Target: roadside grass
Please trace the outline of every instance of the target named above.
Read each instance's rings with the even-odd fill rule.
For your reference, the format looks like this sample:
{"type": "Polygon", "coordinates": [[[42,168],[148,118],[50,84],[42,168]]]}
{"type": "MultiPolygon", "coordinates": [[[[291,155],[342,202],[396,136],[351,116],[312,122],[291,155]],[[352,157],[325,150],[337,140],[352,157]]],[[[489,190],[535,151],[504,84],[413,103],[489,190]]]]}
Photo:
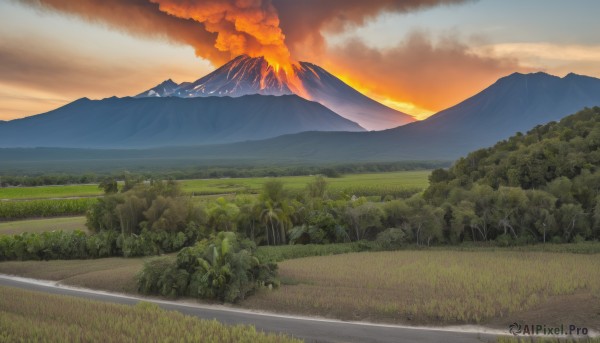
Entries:
{"type": "MultiPolygon", "coordinates": [[[[279,312],[308,314],[352,320],[365,320],[421,324],[450,324],[481,323],[492,318],[510,318],[511,314],[528,310],[543,303],[550,297],[584,292],[589,294],[592,301],[600,302],[600,259],[598,255],[505,251],[406,251],[370,252],[296,259],[279,263],[280,277],[288,283],[276,291],[261,292],[245,301],[243,305],[248,307],[279,312]]],[[[595,329],[600,328],[600,321],[598,316],[589,319],[595,329]]]]}
{"type": "Polygon", "coordinates": [[[144,261],[149,258],[104,258],[106,259],[86,260],[71,260],[67,261],[63,260],[45,261],[13,261],[0,263],[0,273],[19,276],[28,278],[57,281],[63,284],[71,286],[88,288],[106,291],[125,293],[137,293],[136,275],[140,272],[143,267],[144,261]]]}
{"type": "Polygon", "coordinates": [[[38,233],[57,230],[58,231],[67,231],[69,232],[77,230],[87,232],[86,224],[86,218],[81,216],[79,217],[67,217],[43,219],[23,220],[7,222],[0,222],[0,235],[3,234],[9,235],[20,234],[24,232],[33,233],[38,233]]]}
{"type": "Polygon", "coordinates": [[[75,342],[79,341],[92,342],[198,342],[202,341],[213,342],[245,342],[249,343],[260,342],[279,342],[283,343],[300,342],[287,336],[258,332],[253,326],[227,326],[215,321],[202,320],[173,311],[166,311],[151,303],[141,302],[134,306],[112,304],[65,296],[54,295],[5,287],[0,288],[0,342],[31,342],[35,341],[52,342],[75,342]]]}

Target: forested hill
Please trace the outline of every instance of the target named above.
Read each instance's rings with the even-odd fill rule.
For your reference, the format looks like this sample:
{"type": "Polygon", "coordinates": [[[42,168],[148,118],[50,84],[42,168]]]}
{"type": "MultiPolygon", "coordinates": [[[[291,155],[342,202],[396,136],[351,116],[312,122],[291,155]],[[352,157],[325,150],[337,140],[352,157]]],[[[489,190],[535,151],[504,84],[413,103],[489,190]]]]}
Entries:
{"type": "Polygon", "coordinates": [[[554,122],[544,125],[537,126],[526,134],[517,133],[516,135],[489,148],[481,149],[471,153],[467,157],[459,159],[450,170],[450,177],[465,182],[479,182],[497,188],[501,186],[518,186],[526,189],[539,188],[560,177],[572,179],[585,172],[595,172],[600,165],[600,107],[595,107],[564,118],[559,122],[554,122]]]}
{"type": "Polygon", "coordinates": [[[540,241],[574,241],[582,239],[599,239],[600,232],[600,106],[583,110],[560,121],[538,126],[525,134],[520,133],[489,148],[475,151],[460,159],[448,170],[439,169],[432,173],[430,186],[425,193],[426,200],[433,205],[442,206],[446,212],[447,235],[458,237],[465,235],[485,240],[501,237],[525,242],[540,241]]]}

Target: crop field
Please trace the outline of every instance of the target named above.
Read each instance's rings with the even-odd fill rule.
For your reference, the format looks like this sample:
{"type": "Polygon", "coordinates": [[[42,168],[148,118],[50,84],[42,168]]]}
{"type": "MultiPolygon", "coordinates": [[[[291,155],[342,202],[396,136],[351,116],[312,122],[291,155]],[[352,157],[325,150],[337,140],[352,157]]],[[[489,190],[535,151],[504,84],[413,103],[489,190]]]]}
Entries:
{"type": "MultiPolygon", "coordinates": [[[[283,285],[276,291],[261,291],[241,303],[242,307],[288,313],[324,316],[348,320],[363,320],[410,324],[433,324],[438,325],[476,323],[504,328],[509,320],[541,320],[548,325],[561,324],[567,321],[600,330],[600,259],[598,254],[576,254],[565,252],[524,252],[512,249],[458,251],[454,250],[407,250],[391,252],[372,252],[337,254],[354,251],[354,244],[345,244],[333,249],[328,246],[274,247],[259,247],[259,256],[279,261],[279,272],[283,285]],[[292,259],[313,254],[323,256],[292,259]]],[[[56,281],[68,285],[118,292],[136,293],[135,275],[142,269],[145,258],[109,258],[96,260],[0,262],[0,273],[56,281]]]]}
{"type": "Polygon", "coordinates": [[[300,313],[354,320],[380,320],[388,322],[436,324],[482,323],[492,318],[510,318],[513,314],[530,310],[556,296],[581,295],[593,314],[582,320],[595,329],[600,328],[600,318],[596,312],[600,303],[600,257],[594,254],[587,255],[562,253],[532,253],[512,251],[478,252],[444,251],[429,250],[361,253],[306,258],[290,260],[279,263],[280,276],[288,284],[273,292],[262,292],[246,301],[244,306],[289,313],[300,313]]]}
{"type": "Polygon", "coordinates": [[[0,263],[0,274],[17,275],[23,277],[47,280],[56,281],[66,285],[123,293],[136,293],[137,289],[136,278],[136,274],[142,269],[144,262],[147,258],[103,258],[105,259],[87,260],[70,260],[9,262],[4,262],[0,263]]]}
{"type": "MultiPolygon", "coordinates": [[[[350,194],[359,193],[356,195],[378,195],[392,193],[401,189],[424,189],[428,184],[428,177],[431,171],[407,171],[403,172],[382,173],[370,174],[358,174],[346,175],[339,178],[327,178],[328,185],[331,192],[346,192],[350,194]]],[[[254,193],[258,192],[266,181],[273,179],[266,177],[262,178],[220,179],[194,180],[189,180],[181,181],[182,187],[185,192],[197,195],[222,194],[233,193],[254,193]]],[[[315,178],[311,176],[298,176],[296,177],[281,177],[277,179],[284,183],[285,187],[290,190],[300,190],[306,188],[304,187],[315,178]]]]}
{"type": "Polygon", "coordinates": [[[301,342],[282,335],[258,333],[255,328],[250,326],[227,326],[214,321],[203,320],[171,311],[166,311],[153,304],[142,302],[134,306],[111,304],[64,296],[52,295],[0,286],[0,342],[26,342],[30,341],[57,342],[132,342],[136,341],[151,342],[170,342],[174,341],[189,342],[209,341],[214,342],[282,342],[301,342]]]}
{"type": "Polygon", "coordinates": [[[0,221],[24,219],[29,218],[39,218],[54,217],[74,215],[81,215],[85,213],[89,207],[98,200],[95,198],[79,198],[77,199],[49,199],[18,201],[0,201],[0,221]]]}
{"type": "MultiPolygon", "coordinates": [[[[428,177],[431,171],[405,171],[399,172],[345,175],[339,178],[327,178],[331,192],[346,192],[359,195],[374,195],[387,194],[409,189],[424,189],[428,184],[428,177]]],[[[101,196],[102,192],[97,185],[66,185],[64,186],[18,187],[0,188],[0,199],[12,200],[60,198],[101,196]]],[[[273,178],[261,177],[263,178],[217,179],[193,180],[187,180],[179,181],[185,193],[196,195],[207,195],[241,193],[255,193],[259,191],[265,182],[273,178]]],[[[301,190],[315,178],[311,176],[298,176],[296,177],[281,177],[277,179],[282,181],[289,190],[301,190]]]]}
{"type": "Polygon", "coordinates": [[[37,233],[56,230],[69,231],[73,231],[78,230],[86,232],[87,230],[86,225],[85,227],[86,217],[67,217],[44,219],[23,220],[7,222],[0,222],[0,234],[5,234],[9,235],[18,234],[25,232],[32,233],[37,233]]]}
{"type": "Polygon", "coordinates": [[[90,184],[88,185],[73,185],[51,186],[29,187],[14,187],[0,188],[0,200],[40,199],[73,197],[92,197],[101,195],[102,191],[98,187],[98,185],[90,184]]]}

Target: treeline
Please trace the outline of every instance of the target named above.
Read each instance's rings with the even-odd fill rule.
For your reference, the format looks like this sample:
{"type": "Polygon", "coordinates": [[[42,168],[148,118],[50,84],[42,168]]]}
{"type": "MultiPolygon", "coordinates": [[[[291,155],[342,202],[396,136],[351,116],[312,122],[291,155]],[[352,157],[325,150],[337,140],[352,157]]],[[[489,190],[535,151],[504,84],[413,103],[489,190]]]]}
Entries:
{"type": "Polygon", "coordinates": [[[155,255],[179,251],[183,247],[192,245],[208,235],[205,225],[206,215],[202,207],[192,202],[191,198],[182,195],[177,183],[173,182],[154,181],[150,183],[135,182],[130,179],[119,192],[115,181],[101,184],[107,193],[103,198],[95,199],[87,204],[87,226],[92,234],[88,235],[81,232],[68,233],[59,231],[40,233],[28,233],[10,236],[0,235],[0,260],[38,260],[61,259],[79,259],[118,256],[130,257],[155,255]]]}
{"type": "Polygon", "coordinates": [[[576,242],[586,240],[599,240],[600,234],[600,107],[594,107],[565,118],[561,121],[538,126],[526,134],[518,134],[487,149],[478,150],[459,160],[448,170],[437,170],[432,173],[429,187],[423,194],[427,204],[436,208],[439,213],[442,230],[435,239],[443,242],[480,241],[496,240],[504,244],[546,242],[576,242]]]}
{"type": "Polygon", "coordinates": [[[170,180],[232,178],[293,176],[322,175],[329,177],[338,177],[344,174],[371,173],[416,170],[423,170],[447,167],[450,163],[437,161],[404,161],[402,162],[378,163],[363,163],[305,166],[301,165],[295,166],[270,166],[264,167],[241,165],[243,166],[202,167],[158,173],[144,172],[121,172],[97,174],[93,173],[71,174],[64,174],[30,173],[22,174],[14,172],[12,173],[0,174],[0,187],[19,186],[33,186],[79,184],[99,183],[107,179],[112,179],[124,181],[128,178],[147,180],[151,179],[170,180]]]}
{"type": "Polygon", "coordinates": [[[24,233],[17,235],[0,235],[0,261],[19,260],[59,260],[82,259],[92,259],[110,257],[131,257],[150,256],[179,251],[183,247],[195,244],[202,234],[197,227],[190,226],[186,231],[173,233],[144,231],[139,235],[127,235],[112,231],[105,231],[89,235],[81,231],[68,232],[62,231],[57,231],[38,233],[24,233]]]}

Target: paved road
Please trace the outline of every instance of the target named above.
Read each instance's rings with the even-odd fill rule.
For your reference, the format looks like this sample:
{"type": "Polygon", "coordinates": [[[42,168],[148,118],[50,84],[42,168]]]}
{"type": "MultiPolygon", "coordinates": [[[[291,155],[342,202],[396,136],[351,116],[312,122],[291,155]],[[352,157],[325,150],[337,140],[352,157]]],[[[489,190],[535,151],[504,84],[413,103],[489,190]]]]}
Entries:
{"type": "Polygon", "coordinates": [[[178,311],[184,314],[206,319],[214,319],[227,324],[246,324],[255,326],[259,330],[270,332],[279,332],[303,339],[307,342],[380,342],[384,343],[413,342],[438,342],[451,343],[494,342],[498,332],[488,331],[484,333],[459,329],[448,329],[420,328],[341,321],[253,312],[248,310],[232,309],[220,306],[207,306],[198,304],[175,302],[121,295],[67,287],[50,282],[18,278],[4,275],[0,275],[0,285],[20,288],[33,291],[72,296],[94,300],[129,305],[133,305],[142,300],[153,302],[165,309],[178,311]]]}

